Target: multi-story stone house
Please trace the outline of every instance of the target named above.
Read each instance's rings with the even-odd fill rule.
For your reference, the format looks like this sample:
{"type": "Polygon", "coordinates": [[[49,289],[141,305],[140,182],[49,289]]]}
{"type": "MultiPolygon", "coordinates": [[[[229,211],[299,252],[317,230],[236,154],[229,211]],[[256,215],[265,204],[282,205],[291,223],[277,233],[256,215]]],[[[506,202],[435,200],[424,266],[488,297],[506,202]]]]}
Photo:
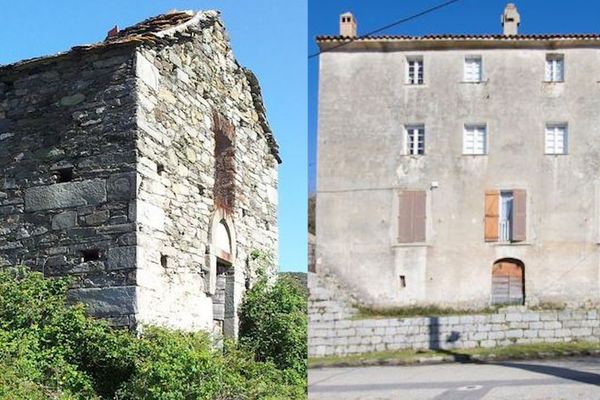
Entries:
{"type": "Polygon", "coordinates": [[[426,304],[470,308],[506,303],[534,305],[539,303],[598,304],[600,297],[600,70],[600,34],[518,34],[520,19],[515,5],[508,4],[501,18],[504,34],[358,37],[353,14],[340,15],[340,36],[318,36],[320,51],[317,196],[317,272],[333,275],[364,303],[381,307],[426,304]]]}
{"type": "Polygon", "coordinates": [[[73,278],[70,298],[87,304],[92,315],[109,318],[116,325],[134,327],[140,324],[155,324],[184,329],[206,329],[234,336],[237,329],[236,312],[243,293],[255,276],[252,251],[277,254],[277,187],[278,149],[266,118],[258,83],[252,72],[240,66],[232,53],[224,27],[216,11],[198,12],[173,12],[155,17],[120,31],[115,26],[102,43],[76,47],[62,54],[23,61],[0,67],[0,266],[23,264],[52,277],[69,275],[73,278]]]}

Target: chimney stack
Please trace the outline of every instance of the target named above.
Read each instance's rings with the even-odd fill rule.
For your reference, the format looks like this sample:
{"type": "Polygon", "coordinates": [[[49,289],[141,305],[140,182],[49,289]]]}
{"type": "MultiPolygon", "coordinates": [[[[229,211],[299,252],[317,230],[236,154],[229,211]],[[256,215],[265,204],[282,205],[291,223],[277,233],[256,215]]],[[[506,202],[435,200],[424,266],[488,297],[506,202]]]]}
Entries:
{"type": "Polygon", "coordinates": [[[356,38],[357,34],[357,25],[353,15],[349,12],[340,15],[340,36],[356,38]]]}
{"type": "Polygon", "coordinates": [[[514,3],[508,3],[505,8],[503,13],[501,16],[501,21],[503,28],[503,35],[518,35],[518,27],[520,23],[520,16],[514,3]]]}
{"type": "Polygon", "coordinates": [[[109,38],[117,35],[119,32],[120,31],[117,25],[114,26],[114,27],[107,32],[107,38],[109,38]]]}

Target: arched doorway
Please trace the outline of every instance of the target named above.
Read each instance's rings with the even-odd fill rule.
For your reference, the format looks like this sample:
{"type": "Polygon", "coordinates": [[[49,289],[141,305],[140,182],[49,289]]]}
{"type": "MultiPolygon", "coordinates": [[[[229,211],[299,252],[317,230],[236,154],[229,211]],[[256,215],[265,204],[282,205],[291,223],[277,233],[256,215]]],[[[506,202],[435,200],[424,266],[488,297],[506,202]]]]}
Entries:
{"type": "Polygon", "coordinates": [[[524,263],[518,259],[508,258],[504,258],[494,262],[492,270],[492,304],[512,304],[523,305],[525,298],[524,271],[524,263]]]}
{"type": "Polygon", "coordinates": [[[235,290],[235,270],[234,266],[236,249],[235,234],[233,222],[230,217],[221,210],[215,213],[211,226],[211,239],[209,259],[211,274],[211,278],[212,286],[209,291],[212,295],[213,311],[213,329],[214,333],[229,337],[235,337],[236,333],[235,300],[234,294],[235,290]]]}

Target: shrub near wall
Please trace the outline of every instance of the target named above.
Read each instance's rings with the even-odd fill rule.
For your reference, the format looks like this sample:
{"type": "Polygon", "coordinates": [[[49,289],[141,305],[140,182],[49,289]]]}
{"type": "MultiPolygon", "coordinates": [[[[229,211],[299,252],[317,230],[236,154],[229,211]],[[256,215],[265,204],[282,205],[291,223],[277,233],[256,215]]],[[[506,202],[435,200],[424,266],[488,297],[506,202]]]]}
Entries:
{"type": "Polygon", "coordinates": [[[307,306],[308,292],[297,280],[289,276],[279,276],[274,282],[270,282],[267,276],[262,274],[252,288],[248,290],[240,309],[240,344],[255,353],[258,361],[271,361],[279,368],[295,376],[298,382],[306,385],[307,353],[307,306]]]}
{"type": "Polygon", "coordinates": [[[0,272],[0,400],[27,399],[35,400],[58,399],[174,399],[207,400],[304,399],[306,387],[291,379],[288,371],[281,371],[271,362],[255,362],[255,355],[230,343],[226,344],[224,353],[214,348],[205,333],[185,333],[153,328],[146,329],[143,337],[138,338],[126,331],[113,330],[103,322],[89,318],[81,306],[69,307],[65,303],[68,280],[45,280],[41,274],[18,270],[0,272]]]}

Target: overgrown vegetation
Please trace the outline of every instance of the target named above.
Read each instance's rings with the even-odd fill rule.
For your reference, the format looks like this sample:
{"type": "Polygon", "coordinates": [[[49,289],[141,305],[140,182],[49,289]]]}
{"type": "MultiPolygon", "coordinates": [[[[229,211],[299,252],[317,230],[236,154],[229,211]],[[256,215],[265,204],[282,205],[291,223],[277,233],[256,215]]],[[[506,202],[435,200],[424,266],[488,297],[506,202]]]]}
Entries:
{"type": "Polygon", "coordinates": [[[412,306],[388,308],[373,308],[357,305],[358,313],[352,319],[390,318],[427,317],[443,316],[460,315],[489,314],[497,313],[502,306],[496,306],[479,309],[462,309],[438,307],[433,305],[427,306],[412,306]]]}
{"type": "Polygon", "coordinates": [[[258,278],[253,286],[247,291],[240,308],[240,346],[256,355],[257,361],[263,361],[272,362],[279,368],[286,371],[298,384],[306,385],[307,351],[307,306],[308,292],[306,287],[302,286],[298,280],[290,276],[282,275],[274,279],[267,272],[273,261],[269,255],[254,253],[253,257],[258,267],[258,278]]]}
{"type": "MultiPolygon", "coordinates": [[[[154,328],[145,329],[143,336],[137,337],[126,331],[113,329],[103,322],[87,317],[82,306],[67,306],[65,302],[68,283],[67,279],[47,280],[41,274],[16,269],[0,272],[0,400],[17,399],[41,400],[54,399],[180,399],[201,400],[300,399],[305,398],[305,383],[292,356],[273,357],[267,353],[249,351],[250,346],[226,342],[223,351],[214,348],[205,333],[186,333],[154,328]]],[[[260,330],[247,343],[264,343],[259,335],[267,332],[260,330]]],[[[279,350],[289,349],[289,345],[275,347],[279,350]]]]}

